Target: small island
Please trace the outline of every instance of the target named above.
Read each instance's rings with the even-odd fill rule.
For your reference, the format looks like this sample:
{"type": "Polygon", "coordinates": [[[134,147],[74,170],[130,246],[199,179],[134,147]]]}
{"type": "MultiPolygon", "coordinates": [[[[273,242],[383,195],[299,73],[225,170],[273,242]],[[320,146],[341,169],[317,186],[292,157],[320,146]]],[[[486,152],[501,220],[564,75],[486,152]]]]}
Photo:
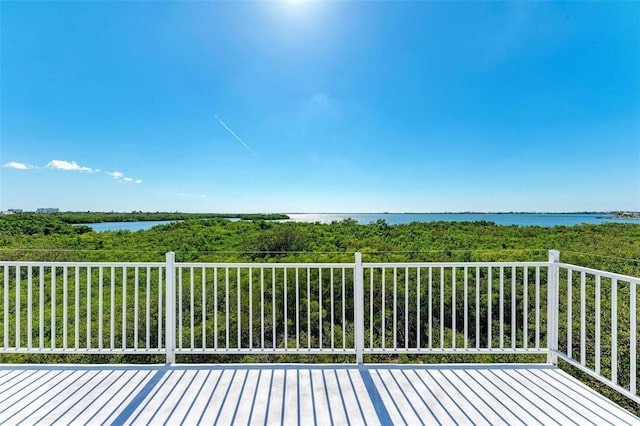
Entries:
{"type": "Polygon", "coordinates": [[[640,212],[620,211],[615,211],[617,212],[613,212],[613,219],[633,219],[640,220],[640,212]]]}

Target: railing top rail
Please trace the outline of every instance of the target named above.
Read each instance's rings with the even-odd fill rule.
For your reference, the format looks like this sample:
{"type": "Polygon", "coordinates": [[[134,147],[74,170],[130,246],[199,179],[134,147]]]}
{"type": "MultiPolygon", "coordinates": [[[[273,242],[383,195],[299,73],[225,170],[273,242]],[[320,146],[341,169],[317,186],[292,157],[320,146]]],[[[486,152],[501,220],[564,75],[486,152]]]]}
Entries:
{"type": "Polygon", "coordinates": [[[166,266],[166,262],[101,262],[83,261],[81,262],[65,261],[0,261],[0,266],[34,266],[57,267],[162,267],[166,266]]]}
{"type": "Polygon", "coordinates": [[[533,262],[517,261],[515,262],[363,262],[363,267],[367,268],[396,267],[519,267],[523,266],[532,267],[546,267],[550,265],[550,263],[546,261],[533,262]]]}
{"type": "Polygon", "coordinates": [[[270,263],[266,262],[258,263],[249,262],[235,263],[217,263],[195,262],[175,262],[175,267],[214,268],[253,268],[257,269],[262,268],[274,268],[278,269],[289,268],[348,268],[350,269],[355,267],[355,263],[345,262],[323,263],[316,262],[314,263],[306,263],[302,262],[298,263],[282,263],[278,262],[270,263]]]}
{"type": "Polygon", "coordinates": [[[566,268],[575,271],[584,272],[590,274],[598,275],[613,279],[631,282],[640,285],[640,277],[635,277],[606,271],[585,267],[575,265],[566,263],[558,263],[557,266],[566,268]]]}

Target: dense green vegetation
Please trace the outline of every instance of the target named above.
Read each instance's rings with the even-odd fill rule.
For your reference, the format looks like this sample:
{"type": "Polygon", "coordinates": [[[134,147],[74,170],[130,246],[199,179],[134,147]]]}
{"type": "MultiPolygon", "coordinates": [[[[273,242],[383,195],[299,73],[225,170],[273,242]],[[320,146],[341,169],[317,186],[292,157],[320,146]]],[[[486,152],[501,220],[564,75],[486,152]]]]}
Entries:
{"type": "MultiPolygon", "coordinates": [[[[434,223],[417,223],[391,226],[381,221],[363,226],[350,219],[330,224],[281,223],[258,220],[233,222],[219,218],[209,219],[195,217],[137,232],[122,231],[97,233],[86,227],[69,225],[73,220],[57,215],[16,214],[0,217],[0,260],[95,261],[163,261],[167,251],[175,251],[177,261],[308,262],[353,261],[355,251],[363,252],[363,261],[486,261],[547,260],[549,248],[561,250],[561,261],[640,277],[640,224],[618,223],[547,228],[536,227],[498,226],[490,222],[434,223]]],[[[618,293],[619,322],[618,357],[621,363],[628,362],[629,292],[622,286],[618,293]]],[[[514,360],[514,356],[425,356],[377,357],[368,360],[431,362],[461,361],[514,360]]],[[[602,366],[610,362],[609,337],[605,332],[610,329],[610,282],[602,282],[602,366]]],[[[566,310],[567,274],[561,276],[561,312],[560,349],[567,349],[566,310]]],[[[19,361],[24,360],[81,362],[87,359],[81,356],[5,356],[0,361],[19,361]]],[[[243,275],[241,288],[231,290],[230,300],[253,298],[255,305],[261,299],[257,287],[249,290],[247,277],[243,275]]],[[[302,315],[301,331],[318,322],[318,302],[303,289],[300,302],[312,304],[314,313],[308,317],[302,315]]],[[[446,321],[442,334],[434,335],[434,339],[459,340],[462,324],[453,325],[446,321]]],[[[246,325],[249,313],[231,306],[230,335],[237,334],[236,318],[246,325]]],[[[301,357],[265,356],[263,360],[301,360],[335,362],[340,359],[332,356],[301,357]]],[[[352,324],[335,323],[339,343],[353,341],[352,324]]],[[[572,305],[575,319],[580,311],[580,277],[574,273],[572,305]]],[[[604,385],[591,381],[591,385],[637,413],[639,407],[627,402],[616,393],[608,392],[604,385]]],[[[121,299],[128,291],[118,288],[114,304],[116,324],[122,318],[121,299]]],[[[141,359],[129,356],[93,357],[92,361],[135,361],[141,359]]],[[[587,330],[592,330],[595,320],[593,302],[587,302],[587,330]]],[[[380,323],[365,325],[376,332],[375,339],[393,339],[393,335],[379,333],[380,323]]],[[[278,275],[275,292],[280,301],[284,294],[283,277],[278,275]]],[[[285,336],[279,329],[276,334],[265,336],[280,347],[285,336]]],[[[434,300],[451,300],[451,290],[447,286],[443,295],[434,293],[434,300]]],[[[293,326],[292,311],[285,322],[283,312],[277,312],[277,323],[287,322],[293,326]]],[[[411,301],[415,300],[416,289],[411,275],[408,290],[411,301]]],[[[629,383],[628,371],[618,371],[620,383],[629,383]]],[[[255,357],[236,358],[228,356],[216,360],[253,361],[255,357]]],[[[301,339],[317,339],[319,331],[314,328],[301,339]]],[[[588,278],[585,291],[593,296],[595,283],[588,278]]],[[[95,339],[99,331],[97,323],[93,322],[90,337],[95,339]]],[[[574,336],[579,335],[580,325],[576,320],[572,325],[574,336]]],[[[117,329],[113,331],[116,341],[123,340],[123,334],[117,329]]],[[[97,303],[98,294],[94,284],[91,303],[97,303]]],[[[116,283],[122,281],[122,272],[114,271],[116,283]]],[[[574,338],[571,345],[575,353],[579,348],[579,342],[574,338]]],[[[184,360],[205,361],[209,358],[196,356],[184,360]]],[[[505,334],[509,336],[510,324],[505,316],[505,334]]],[[[193,293],[196,300],[200,300],[202,293],[196,288],[193,293]]],[[[588,382],[584,374],[572,370],[574,375],[588,382]]],[[[456,298],[462,300],[462,287],[458,286],[456,298]]],[[[157,290],[152,281],[150,292],[156,298],[157,290]]],[[[152,317],[151,331],[157,329],[157,320],[152,317]]],[[[450,317],[451,305],[447,303],[445,319],[450,317]]],[[[594,347],[588,347],[589,361],[593,358],[594,347]]],[[[331,321],[327,313],[321,310],[323,321],[331,321]]],[[[342,294],[338,288],[334,298],[341,301],[342,294]]],[[[417,335],[397,337],[414,341],[417,335]]],[[[129,283],[133,280],[132,271],[127,271],[129,283]]],[[[393,318],[391,313],[384,312],[388,322],[393,318]]],[[[184,321],[188,322],[189,312],[183,312],[184,321]]],[[[207,319],[207,328],[213,327],[212,319],[207,319]]],[[[237,277],[231,271],[231,282],[235,283],[237,277]]],[[[318,287],[313,287],[310,294],[318,294],[318,287]]],[[[65,295],[58,289],[57,301],[65,295]]],[[[287,298],[295,297],[290,287],[287,298]]],[[[84,318],[87,311],[81,310],[79,318],[84,318]]],[[[499,335],[496,322],[493,337],[499,335]]],[[[87,337],[81,329],[80,341],[87,337]]],[[[124,337],[132,345],[133,336],[124,337]]],[[[62,313],[55,318],[62,324],[62,313]]],[[[521,318],[522,312],[519,306],[516,314],[521,318]]],[[[272,312],[266,310],[265,317],[271,317],[272,312]]],[[[203,331],[201,326],[196,331],[197,336],[203,331]]],[[[423,330],[421,336],[423,340],[428,337],[423,330]]],[[[195,283],[201,279],[196,271],[195,283]]],[[[404,290],[400,289],[399,297],[404,297],[404,290]]],[[[310,281],[317,282],[317,273],[310,281]]],[[[144,299],[147,289],[139,295],[144,299]]],[[[323,283],[330,278],[325,273],[323,283]]],[[[265,297],[272,296],[268,288],[265,297]]],[[[195,312],[197,319],[203,312],[195,312]]],[[[57,339],[64,338],[58,331],[57,339]]],[[[400,318],[399,329],[404,328],[400,318]]],[[[348,303],[346,310],[354,308],[348,303]]]]}
{"type": "Polygon", "coordinates": [[[0,256],[5,259],[60,260],[132,260],[163,261],[165,252],[174,251],[178,260],[201,261],[248,261],[258,259],[280,259],[290,261],[353,261],[353,252],[362,251],[365,261],[439,261],[546,260],[549,248],[561,250],[561,260],[622,273],[640,275],[640,226],[636,224],[614,223],[595,225],[544,227],[499,226],[489,222],[449,222],[417,223],[391,226],[382,220],[368,225],[360,225],[351,220],[325,224],[297,223],[277,223],[260,220],[233,222],[221,219],[188,219],[137,232],[123,231],[96,233],[85,227],[68,225],[75,220],[55,215],[15,214],[0,217],[0,256]]]}

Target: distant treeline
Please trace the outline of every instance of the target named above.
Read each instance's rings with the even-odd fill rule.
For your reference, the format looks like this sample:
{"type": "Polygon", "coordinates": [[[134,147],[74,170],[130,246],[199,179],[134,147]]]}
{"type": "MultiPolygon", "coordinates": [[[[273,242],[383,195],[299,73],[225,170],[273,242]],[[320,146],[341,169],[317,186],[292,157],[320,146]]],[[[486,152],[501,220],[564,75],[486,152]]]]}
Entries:
{"type": "Polygon", "coordinates": [[[236,213],[211,213],[145,212],[140,211],[131,213],[119,212],[68,212],[54,213],[49,215],[59,218],[63,222],[71,224],[112,222],[128,222],[151,221],[179,220],[196,219],[213,219],[217,218],[228,219],[253,220],[284,220],[289,219],[289,216],[282,214],[258,214],[236,213]]]}

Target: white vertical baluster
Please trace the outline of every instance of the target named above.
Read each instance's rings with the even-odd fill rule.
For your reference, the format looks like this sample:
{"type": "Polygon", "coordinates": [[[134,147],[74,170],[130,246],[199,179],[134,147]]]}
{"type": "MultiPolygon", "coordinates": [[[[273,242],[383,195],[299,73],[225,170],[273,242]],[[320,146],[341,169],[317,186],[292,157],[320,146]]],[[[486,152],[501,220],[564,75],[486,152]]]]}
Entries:
{"type": "Polygon", "coordinates": [[[80,267],[76,265],[75,270],[75,349],[79,349],[79,333],[80,319],[79,321],[80,313],[80,267]]]}
{"type": "Polygon", "coordinates": [[[398,297],[397,284],[397,267],[394,267],[393,270],[393,348],[394,350],[398,349],[397,342],[397,301],[398,297]]]}
{"type": "Polygon", "coordinates": [[[27,348],[30,349],[32,348],[32,302],[33,304],[32,297],[32,281],[33,277],[32,272],[32,266],[27,266],[27,296],[28,300],[27,309],[28,313],[27,314],[28,317],[27,322],[28,327],[27,328],[27,348]]]}
{"type": "Polygon", "coordinates": [[[56,275],[57,271],[55,266],[52,266],[51,269],[51,326],[51,333],[52,349],[56,348],[57,343],[56,340],[56,280],[57,282],[56,275]]]}
{"type": "Polygon", "coordinates": [[[307,291],[306,295],[307,301],[307,346],[309,350],[311,347],[311,284],[310,269],[311,268],[307,267],[307,291]]]}
{"type": "Polygon", "coordinates": [[[127,268],[122,266],[122,310],[123,314],[122,319],[122,348],[125,349],[127,345],[127,310],[126,312],[127,304],[127,268]]]}
{"type": "Polygon", "coordinates": [[[249,292],[248,296],[249,300],[249,348],[253,348],[253,313],[252,302],[253,298],[252,283],[253,274],[251,266],[249,267],[248,276],[249,274],[249,292]]]}
{"type": "Polygon", "coordinates": [[[163,280],[163,269],[161,266],[158,270],[158,330],[158,343],[157,345],[158,349],[162,349],[162,338],[163,334],[162,330],[163,318],[163,290],[162,286],[163,280]]]}
{"type": "Polygon", "coordinates": [[[511,307],[511,346],[514,350],[516,346],[516,286],[516,271],[514,266],[512,266],[511,273],[511,307]]]}
{"type": "Polygon", "coordinates": [[[330,327],[331,335],[331,349],[334,350],[334,324],[335,320],[334,313],[334,272],[333,268],[330,268],[330,275],[331,273],[330,282],[330,301],[331,323],[330,327]]]}
{"type": "Polygon", "coordinates": [[[229,349],[229,269],[227,266],[225,269],[225,291],[226,291],[224,299],[225,299],[225,305],[227,316],[226,314],[227,324],[227,330],[225,349],[229,349]]]}
{"type": "Polygon", "coordinates": [[[595,372],[600,375],[601,365],[601,275],[596,275],[595,294],[595,360],[595,372]]]}
{"type": "MultiPolygon", "coordinates": [[[[347,322],[346,315],[346,293],[345,295],[346,286],[345,282],[346,280],[344,266],[342,269],[342,328],[343,334],[342,339],[343,345],[343,349],[346,349],[346,326],[347,322]]],[[[354,317],[354,324],[356,323],[356,319],[354,317]]],[[[355,277],[354,275],[354,286],[355,284],[355,277]]]]}
{"type": "Polygon", "coordinates": [[[150,340],[150,327],[151,319],[150,315],[151,305],[151,268],[147,266],[146,276],[147,280],[146,291],[146,310],[145,308],[146,316],[146,340],[145,338],[146,344],[146,349],[149,350],[151,345],[150,340]]]}
{"type": "MultiPolygon", "coordinates": [[[[44,266],[41,265],[39,268],[39,350],[44,348],[44,287],[44,266]]],[[[87,321],[87,327],[89,327],[89,321],[87,321]]],[[[88,302],[90,299],[88,296],[87,298],[88,302]]]]}
{"type": "Polygon", "coordinates": [[[295,306],[296,318],[296,323],[295,321],[296,327],[296,349],[300,349],[300,342],[299,338],[300,334],[300,323],[299,319],[300,315],[299,280],[299,271],[298,267],[295,268],[295,272],[296,300],[295,306]]]}
{"type": "Polygon", "coordinates": [[[276,319],[276,302],[275,279],[276,281],[275,274],[275,267],[272,267],[272,329],[273,327],[272,336],[272,348],[275,349],[276,347],[277,326],[276,319]]]}
{"type": "Polygon", "coordinates": [[[218,268],[214,266],[214,345],[214,349],[218,349],[218,276],[217,271],[218,273],[218,268]]]}
{"type": "Polygon", "coordinates": [[[166,316],[165,323],[165,329],[166,363],[170,365],[175,362],[176,334],[176,283],[175,252],[168,252],[166,256],[166,307],[165,312],[166,316]]]}
{"type": "Polygon", "coordinates": [[[287,269],[285,266],[283,269],[283,275],[284,297],[283,296],[284,307],[284,348],[288,350],[288,316],[287,283],[287,269]]]}
{"type": "Polygon", "coordinates": [[[475,312],[476,316],[476,332],[475,336],[476,342],[476,349],[480,349],[480,340],[481,342],[480,333],[480,267],[476,267],[476,308],[475,312]]]}
{"type": "Polygon", "coordinates": [[[373,349],[374,333],[374,326],[373,328],[374,320],[374,315],[373,317],[374,311],[373,307],[374,305],[374,293],[373,288],[374,286],[373,267],[369,267],[370,281],[370,287],[369,308],[370,312],[369,319],[369,327],[370,345],[370,349],[373,349]]]}
{"type": "Polygon", "coordinates": [[[492,289],[492,270],[491,266],[487,266],[488,274],[487,284],[488,296],[487,301],[488,307],[487,305],[488,310],[487,314],[488,330],[487,343],[488,349],[492,349],[492,289]]]}
{"type": "Polygon", "coordinates": [[[528,348],[528,268],[529,267],[525,266],[523,272],[523,348],[526,349],[528,348]]]}
{"type": "Polygon", "coordinates": [[[195,283],[194,270],[193,265],[190,269],[190,302],[189,306],[190,312],[190,344],[189,349],[195,349],[195,304],[194,287],[195,283]]]}
{"type": "Polygon", "coordinates": [[[421,268],[417,266],[417,273],[416,277],[417,285],[417,299],[416,310],[417,308],[416,330],[417,338],[416,347],[418,350],[421,346],[421,332],[422,334],[421,320],[421,268]]]}
{"type": "Polygon", "coordinates": [[[428,346],[431,350],[433,346],[433,337],[432,339],[433,331],[433,320],[432,322],[433,314],[433,291],[432,287],[433,287],[432,267],[430,265],[428,268],[428,346]]]}
{"type": "Polygon", "coordinates": [[[178,272],[177,286],[178,300],[178,348],[183,350],[183,268],[184,267],[180,266],[177,268],[178,272]]]}
{"type": "Polygon", "coordinates": [[[547,363],[557,365],[558,356],[557,355],[558,348],[559,302],[559,257],[560,253],[556,250],[550,250],[548,260],[549,264],[548,269],[548,290],[547,313],[547,342],[548,348],[547,363]]]}
{"type": "MultiPolygon", "coordinates": [[[[356,357],[356,361],[359,365],[363,363],[364,341],[364,273],[361,254],[360,252],[355,252],[354,279],[354,313],[354,330],[356,357]]],[[[344,281],[344,273],[343,275],[343,283],[344,281]]]]}
{"type": "Polygon", "coordinates": [[[134,269],[134,349],[138,349],[138,342],[139,310],[139,267],[135,266],[134,269]]]}
{"type": "Polygon", "coordinates": [[[466,265],[463,270],[464,276],[464,298],[463,296],[464,302],[464,332],[463,330],[464,338],[464,349],[468,349],[468,269],[466,265]]]}
{"type": "Polygon", "coordinates": [[[581,333],[580,339],[581,345],[581,364],[586,366],[586,326],[585,322],[586,314],[586,282],[585,273],[583,270],[581,273],[581,313],[580,317],[581,319],[581,323],[580,327],[581,333]]]}
{"type": "MultiPolygon", "coordinates": [[[[104,269],[102,266],[98,266],[99,270],[99,275],[98,280],[99,290],[98,317],[98,349],[103,349],[103,307],[104,309],[103,300],[103,291],[104,269]]],[[[113,318],[113,314],[112,312],[111,318],[113,318]]]]}
{"type": "Polygon", "coordinates": [[[381,275],[382,279],[381,284],[381,290],[382,308],[381,312],[382,316],[382,333],[381,337],[382,343],[382,349],[385,349],[386,345],[386,302],[385,298],[386,298],[385,284],[386,278],[386,274],[385,267],[381,267],[381,275]]]}
{"type": "Polygon", "coordinates": [[[452,325],[452,348],[455,349],[456,347],[456,310],[457,312],[456,305],[456,268],[452,266],[452,325]]]}
{"type": "Polygon", "coordinates": [[[322,319],[322,310],[323,306],[322,299],[322,268],[319,268],[319,348],[322,349],[323,347],[323,340],[322,319]]]}
{"type": "Polygon", "coordinates": [[[536,274],[535,282],[536,292],[536,296],[535,310],[536,308],[535,317],[535,341],[536,349],[540,349],[540,308],[541,304],[540,297],[540,267],[536,266],[535,274],[536,274]]]}
{"type": "Polygon", "coordinates": [[[4,264],[4,346],[5,350],[9,348],[9,266],[4,264]]]}
{"type": "Polygon", "coordinates": [[[572,280],[572,270],[568,268],[567,289],[567,355],[572,359],[572,346],[573,348],[572,339],[572,289],[573,285],[572,280]]]}
{"type": "Polygon", "coordinates": [[[405,344],[405,349],[408,349],[409,338],[409,290],[408,285],[409,271],[408,267],[405,267],[405,281],[404,285],[405,299],[405,316],[404,320],[405,326],[404,338],[405,344]]]}
{"type": "Polygon", "coordinates": [[[239,350],[242,346],[241,339],[242,334],[241,321],[241,270],[238,266],[236,271],[237,291],[237,317],[238,322],[237,329],[237,347],[239,350]]]}
{"type": "Polygon", "coordinates": [[[265,343],[265,339],[264,320],[265,316],[264,315],[264,267],[260,267],[260,284],[261,292],[260,290],[261,306],[261,316],[260,314],[261,322],[260,320],[261,326],[261,349],[264,350],[265,346],[264,341],[265,343]]]}
{"type": "Polygon", "coordinates": [[[110,306],[110,348],[113,349],[115,348],[115,267],[111,267],[110,283],[111,281],[110,290],[111,299],[110,306]]]}
{"type": "Polygon", "coordinates": [[[499,345],[500,349],[503,350],[504,348],[504,267],[500,265],[499,272],[499,338],[500,336],[499,345]]]}
{"type": "Polygon", "coordinates": [[[614,384],[618,384],[617,373],[617,327],[617,322],[618,318],[617,311],[617,279],[612,279],[612,284],[611,297],[612,299],[611,316],[611,379],[614,384]]]}
{"type": "Polygon", "coordinates": [[[630,284],[630,392],[635,395],[637,395],[637,320],[638,322],[637,313],[637,288],[640,283],[630,281],[629,286],[630,284]]]}
{"type": "Polygon", "coordinates": [[[444,321],[445,323],[444,313],[444,267],[440,267],[440,318],[439,316],[440,323],[440,349],[444,348],[444,339],[445,341],[444,332],[444,321]]]}
{"type": "Polygon", "coordinates": [[[69,303],[69,299],[68,295],[69,291],[69,271],[67,267],[63,265],[62,270],[62,346],[65,350],[69,348],[68,344],[67,333],[67,325],[69,322],[69,314],[68,309],[69,303]]]}

